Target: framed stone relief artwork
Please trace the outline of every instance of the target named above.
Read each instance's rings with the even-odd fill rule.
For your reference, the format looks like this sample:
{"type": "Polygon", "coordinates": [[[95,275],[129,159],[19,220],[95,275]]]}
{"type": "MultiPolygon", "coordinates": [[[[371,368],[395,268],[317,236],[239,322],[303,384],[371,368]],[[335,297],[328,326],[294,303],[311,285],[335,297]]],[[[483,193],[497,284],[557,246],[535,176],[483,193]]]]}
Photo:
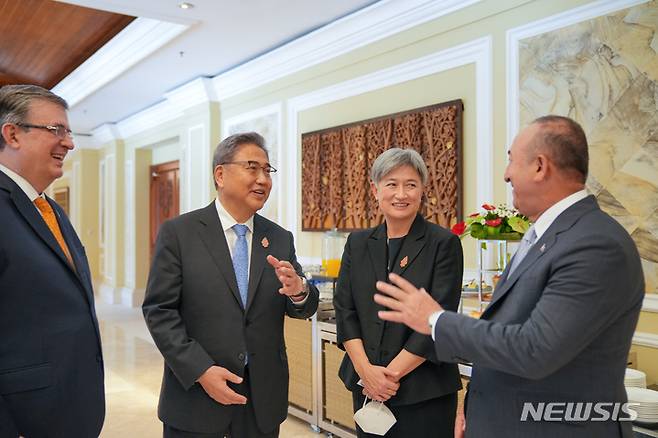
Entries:
{"type": "Polygon", "coordinates": [[[462,208],[462,118],[463,104],[460,99],[413,110],[302,134],[302,230],[307,231],[319,231],[334,228],[345,231],[367,228],[381,223],[383,219],[370,188],[369,172],[374,160],[383,152],[391,147],[410,148],[419,152],[427,165],[429,176],[421,206],[421,214],[430,221],[448,228],[462,217],[462,208]]]}
{"type": "Polygon", "coordinates": [[[223,126],[223,139],[235,133],[253,131],[262,135],[265,139],[271,165],[279,171],[272,175],[272,189],[268,200],[263,208],[259,213],[263,216],[278,223],[282,222],[281,213],[282,210],[279,205],[279,201],[281,164],[278,159],[282,156],[280,149],[282,141],[281,138],[281,104],[276,104],[234,117],[226,119],[223,126]]]}
{"type": "Polygon", "coordinates": [[[648,293],[658,293],[658,2],[652,1],[521,40],[519,44],[519,126],[524,126],[536,117],[547,114],[566,115],[576,120],[583,126],[589,141],[590,164],[587,188],[597,199],[602,209],[619,221],[636,242],[641,257],[648,293]]]}

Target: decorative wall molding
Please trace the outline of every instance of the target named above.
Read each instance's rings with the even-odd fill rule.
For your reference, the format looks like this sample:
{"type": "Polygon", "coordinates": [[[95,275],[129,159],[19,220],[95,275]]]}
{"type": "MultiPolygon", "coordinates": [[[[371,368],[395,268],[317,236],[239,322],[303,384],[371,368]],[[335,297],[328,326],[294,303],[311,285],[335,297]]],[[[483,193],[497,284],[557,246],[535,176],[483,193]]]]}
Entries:
{"type": "Polygon", "coordinates": [[[181,172],[180,177],[180,214],[202,207],[210,198],[209,188],[210,176],[209,148],[208,139],[206,133],[206,128],[203,123],[188,127],[187,132],[186,141],[182,144],[180,168],[181,172]],[[195,173],[196,164],[195,160],[200,160],[201,171],[195,173]]]}
{"type": "Polygon", "coordinates": [[[128,118],[123,120],[117,124],[119,131],[119,138],[125,139],[138,134],[183,117],[184,115],[182,110],[172,105],[169,101],[165,100],[154,105],[128,118]]]}
{"type": "Polygon", "coordinates": [[[184,111],[192,107],[205,102],[218,101],[218,99],[210,78],[203,77],[199,77],[165,94],[165,96],[170,105],[180,111],[184,111]]]}
{"type": "MultiPolygon", "coordinates": [[[[650,0],[599,0],[567,11],[510,29],[506,33],[506,68],[507,74],[506,78],[507,100],[507,147],[509,147],[519,130],[520,119],[519,102],[519,42],[524,39],[562,28],[630,7],[645,3],[650,0]]],[[[512,203],[512,195],[511,186],[507,184],[507,202],[512,203]]]]}
{"type": "Polygon", "coordinates": [[[211,160],[211,151],[210,140],[208,132],[210,131],[210,127],[205,126],[202,132],[201,151],[201,170],[199,174],[199,179],[200,179],[198,187],[200,187],[200,200],[195,208],[200,208],[208,204],[211,199],[210,182],[212,181],[211,160]]]}
{"type": "Polygon", "coordinates": [[[189,132],[186,141],[181,141],[180,168],[181,172],[179,177],[180,179],[180,200],[179,205],[181,214],[191,211],[192,181],[192,167],[191,169],[192,157],[189,136],[189,132]]]}
{"type": "Polygon", "coordinates": [[[650,312],[654,313],[658,313],[658,293],[652,293],[650,294],[646,294],[644,299],[643,302],[642,311],[650,312]]]}
{"type": "Polygon", "coordinates": [[[202,103],[217,101],[217,97],[209,78],[200,77],[177,88],[167,93],[164,100],[144,110],[117,123],[106,123],[93,130],[93,143],[99,146],[112,140],[125,139],[151,129],[155,129],[165,123],[174,121],[184,116],[184,111],[202,103]]]}
{"type": "Polygon", "coordinates": [[[270,52],[213,78],[213,82],[219,98],[224,99],[261,86],[275,80],[318,64],[403,31],[478,3],[482,0],[406,0],[402,2],[397,0],[383,0],[314,31],[270,52]]]}
{"type": "Polygon", "coordinates": [[[658,334],[649,333],[636,331],[632,339],[632,344],[636,345],[653,348],[658,348],[658,334]]]}
{"type": "Polygon", "coordinates": [[[135,308],[141,306],[144,300],[145,294],[145,288],[122,287],[118,293],[119,297],[119,301],[113,304],[120,304],[125,307],[135,308]]]}
{"type": "Polygon", "coordinates": [[[133,160],[126,160],[124,170],[124,222],[125,226],[124,243],[124,284],[129,287],[134,287],[135,283],[135,237],[136,233],[135,214],[135,210],[136,206],[134,201],[135,197],[134,168],[133,160]]]}
{"type": "MultiPolygon", "coordinates": [[[[99,187],[98,194],[99,205],[98,212],[98,230],[99,228],[98,239],[99,251],[104,259],[103,253],[106,235],[104,230],[107,226],[105,219],[105,213],[106,209],[105,202],[105,194],[106,178],[105,180],[106,169],[105,158],[99,159],[98,168],[99,182],[98,189],[99,187]]],[[[99,267],[100,275],[105,273],[105,263],[103,262],[99,267]]],[[[100,278],[104,278],[103,274],[100,278]]]]}
{"type": "MultiPolygon", "coordinates": [[[[254,110],[242,113],[238,115],[230,117],[224,120],[222,126],[222,139],[226,138],[226,134],[232,126],[263,117],[274,114],[281,118],[282,108],[282,102],[278,102],[273,104],[258,108],[254,110]]],[[[279,141],[280,143],[283,137],[279,134],[279,141]]]]}
{"type": "Polygon", "coordinates": [[[72,163],[69,186],[69,218],[73,226],[80,236],[82,233],[81,222],[81,212],[79,207],[80,197],[77,192],[82,186],[81,164],[79,160],[72,163]]]}
{"type": "Polygon", "coordinates": [[[70,106],[74,106],[101,87],[105,85],[188,29],[189,25],[173,23],[139,17],[132,22],[52,89],[54,93],[64,98],[70,106]]]}
{"type": "MultiPolygon", "coordinates": [[[[283,104],[280,102],[272,104],[225,119],[222,124],[221,138],[224,139],[233,126],[271,115],[275,115],[277,120],[277,148],[276,153],[279,163],[273,163],[274,167],[280,168],[283,162],[283,131],[282,118],[283,104]]],[[[282,188],[277,186],[273,186],[270,196],[275,195],[277,198],[277,215],[276,222],[280,224],[284,222],[283,213],[287,207],[284,197],[280,195],[282,188]]],[[[274,178],[278,178],[275,174],[274,178]]]]}
{"type": "Polygon", "coordinates": [[[98,148],[100,148],[103,144],[107,143],[121,139],[121,134],[116,123],[106,123],[93,130],[93,138],[98,148]]]}
{"type": "Polygon", "coordinates": [[[476,74],[475,84],[477,106],[476,110],[477,178],[477,205],[490,201],[493,197],[493,128],[492,117],[493,107],[492,36],[487,36],[400,64],[301,95],[292,98],[287,101],[287,155],[281,158],[289,163],[297,163],[297,166],[287,166],[287,181],[290,186],[286,188],[288,199],[284,227],[292,231],[297,239],[298,222],[300,216],[298,191],[301,136],[298,132],[298,117],[300,112],[336,101],[470,64],[475,64],[476,74]]]}
{"type": "MultiPolygon", "coordinates": [[[[182,116],[185,109],[206,101],[216,101],[240,94],[291,74],[313,66],[413,27],[478,3],[483,0],[406,0],[402,2],[395,0],[383,0],[336,21],[257,58],[212,78],[198,78],[166,94],[164,100],[117,123],[119,133],[115,138],[127,138],[182,116]]],[[[117,39],[132,30],[133,25],[138,28],[134,33],[141,35],[158,32],[172,39],[190,26],[181,24],[165,23],[150,19],[138,18],[109,43],[120,45],[117,39]],[[173,26],[168,31],[163,25],[173,26]]],[[[135,52],[127,56],[120,52],[116,55],[105,55],[109,60],[101,59],[104,68],[106,62],[119,63],[127,69],[140,59],[139,54],[155,45],[156,35],[150,35],[146,42],[137,44],[131,40],[123,45],[135,46],[135,52]]],[[[53,90],[66,98],[72,106],[77,93],[83,91],[77,89],[77,82],[69,83],[68,77],[53,90]]],[[[87,80],[100,78],[89,94],[118,75],[97,74],[85,73],[87,80]]],[[[104,144],[94,131],[94,143],[104,144]]],[[[76,69],[69,77],[77,73],[76,69]]]]}
{"type": "Polygon", "coordinates": [[[103,144],[99,142],[97,138],[90,134],[78,133],[73,132],[73,140],[76,150],[87,149],[96,149],[96,150],[101,148],[103,144]]]}
{"type": "Polygon", "coordinates": [[[116,273],[116,257],[108,257],[109,248],[116,249],[116,242],[111,240],[113,237],[118,238],[116,231],[116,221],[111,221],[112,214],[116,209],[116,184],[113,182],[116,177],[116,158],[114,154],[109,154],[105,156],[104,175],[105,179],[104,208],[104,262],[104,282],[113,283],[116,273]]]}
{"type": "Polygon", "coordinates": [[[119,304],[121,301],[121,288],[116,288],[104,282],[105,283],[101,283],[97,290],[98,295],[102,301],[108,304],[119,304]]]}

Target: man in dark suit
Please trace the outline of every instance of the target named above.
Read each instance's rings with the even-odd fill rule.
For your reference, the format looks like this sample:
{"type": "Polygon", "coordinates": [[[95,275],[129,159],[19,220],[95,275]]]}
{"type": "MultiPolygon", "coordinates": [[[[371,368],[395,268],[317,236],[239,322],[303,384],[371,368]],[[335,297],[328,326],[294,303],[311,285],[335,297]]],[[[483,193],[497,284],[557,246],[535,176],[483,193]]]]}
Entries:
{"type": "Polygon", "coordinates": [[[374,300],[392,310],[380,312],[382,319],[403,322],[421,333],[432,334],[438,359],[449,361],[467,360],[474,363],[466,413],[466,435],[470,437],[632,437],[632,430],[627,413],[619,410],[627,398],[623,383],[628,353],[645,292],[643,273],[636,247],[624,228],[600,209],[595,198],[584,191],[588,168],[587,142],[582,128],[570,118],[546,115],[536,120],[519,134],[510,148],[505,180],[514,186],[514,206],[534,222],[499,281],[491,302],[479,320],[444,310],[427,294],[399,277],[390,278],[399,287],[378,283],[377,288],[389,296],[377,295],[374,300]],[[550,412],[542,411],[550,404],[550,412]]]}
{"type": "Polygon", "coordinates": [[[165,367],[158,412],[164,424],[164,437],[221,437],[227,434],[232,437],[276,437],[287,414],[288,364],[283,333],[284,317],[309,318],[317,309],[319,293],[316,288],[306,283],[296,258],[292,234],[276,224],[257,214],[267,200],[272,186],[271,173],[276,171],[269,163],[263,137],[255,133],[244,133],[231,136],[219,143],[214,155],[213,165],[217,199],[208,206],[164,223],[159,233],[143,306],[144,315],[150,331],[165,360],[165,367]]]}
{"type": "Polygon", "coordinates": [[[63,161],[68,152],[74,148],[67,118],[67,102],[42,87],[24,85],[7,85],[0,89],[0,335],[0,437],[98,437],[104,418],[103,366],[98,325],[94,309],[91,277],[83,247],[63,210],[42,192],[62,174],[63,161]]]}

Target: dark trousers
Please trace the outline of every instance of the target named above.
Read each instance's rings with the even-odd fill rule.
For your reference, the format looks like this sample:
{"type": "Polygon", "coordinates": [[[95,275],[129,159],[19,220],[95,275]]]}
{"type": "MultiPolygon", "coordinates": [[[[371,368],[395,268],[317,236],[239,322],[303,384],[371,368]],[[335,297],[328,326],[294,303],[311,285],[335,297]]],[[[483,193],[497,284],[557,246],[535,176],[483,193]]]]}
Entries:
{"type": "MultiPolygon", "coordinates": [[[[390,438],[453,438],[457,401],[457,394],[453,393],[444,396],[408,405],[392,406],[388,403],[385,404],[393,413],[397,421],[390,430],[386,433],[385,437],[390,438]]],[[[353,404],[355,412],[363,406],[365,396],[358,392],[353,392],[353,404]]],[[[357,425],[357,437],[362,438],[376,438],[380,436],[363,432],[357,425]]]]}
{"type": "Polygon", "coordinates": [[[236,405],[237,409],[226,431],[214,433],[203,433],[179,430],[166,424],[163,425],[163,438],[221,438],[225,437],[234,438],[277,438],[279,434],[279,427],[276,427],[274,431],[262,432],[257,425],[252,400],[250,388],[248,366],[245,370],[243,382],[238,387],[238,393],[247,395],[247,405],[236,405]]]}
{"type": "Polygon", "coordinates": [[[15,424],[6,404],[0,395],[0,437],[8,437],[14,438],[19,436],[18,430],[15,424]]]}

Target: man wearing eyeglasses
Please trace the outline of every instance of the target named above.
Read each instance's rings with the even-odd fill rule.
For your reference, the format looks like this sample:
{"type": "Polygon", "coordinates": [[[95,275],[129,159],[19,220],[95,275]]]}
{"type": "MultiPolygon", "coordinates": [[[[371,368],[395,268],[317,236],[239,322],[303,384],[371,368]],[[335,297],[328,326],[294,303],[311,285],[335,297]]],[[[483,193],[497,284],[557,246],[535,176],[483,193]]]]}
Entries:
{"type": "Polygon", "coordinates": [[[272,185],[271,174],[277,171],[270,165],[263,137],[252,132],[232,135],[221,142],[215,151],[213,165],[217,198],[208,207],[185,214],[162,225],[157,241],[143,308],[147,325],[166,362],[158,413],[164,425],[164,438],[221,437],[227,435],[238,438],[278,437],[279,425],[286,419],[288,398],[288,364],[283,333],[284,317],[310,318],[317,309],[319,293],[315,287],[306,283],[296,258],[292,233],[257,214],[268,198],[272,185]]]}
{"type": "Polygon", "coordinates": [[[105,411],[102,355],[88,263],[81,242],[61,207],[43,193],[54,180],[62,176],[64,158],[74,147],[67,117],[67,102],[44,88],[28,85],[5,85],[0,90],[0,437],[97,437],[101,430],[105,411]]]}

